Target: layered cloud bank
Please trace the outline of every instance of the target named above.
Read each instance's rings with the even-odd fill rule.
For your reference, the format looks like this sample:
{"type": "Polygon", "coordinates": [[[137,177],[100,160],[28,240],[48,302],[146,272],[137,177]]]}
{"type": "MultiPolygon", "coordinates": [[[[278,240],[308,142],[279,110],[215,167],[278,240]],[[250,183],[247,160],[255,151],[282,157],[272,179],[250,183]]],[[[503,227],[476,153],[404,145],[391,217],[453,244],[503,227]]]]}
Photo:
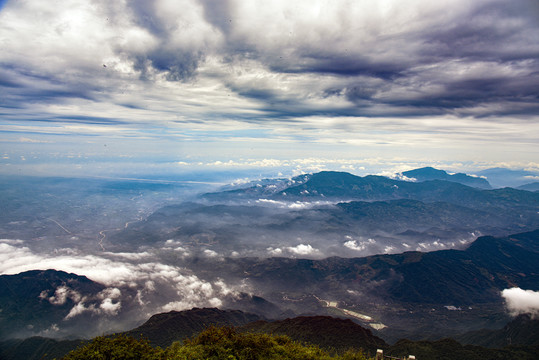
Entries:
{"type": "Polygon", "coordinates": [[[502,291],[502,295],[506,302],[506,305],[508,310],[512,316],[516,316],[520,314],[530,314],[536,319],[539,315],[539,291],[525,290],[515,287],[516,288],[506,289],[502,291]]]}
{"type": "MultiPolygon", "coordinates": [[[[141,109],[150,104],[150,113],[176,106],[179,113],[194,113],[185,99],[174,106],[170,101],[184,94],[198,106],[204,105],[207,113],[252,121],[261,116],[314,116],[328,112],[348,116],[375,116],[453,114],[472,116],[501,115],[505,113],[537,114],[537,105],[534,99],[538,28],[536,23],[537,5],[532,1],[475,1],[431,2],[419,0],[404,3],[396,1],[373,2],[365,1],[328,3],[321,1],[278,2],[208,1],[197,0],[144,2],[138,1],[111,3],[105,1],[85,2],[72,0],[54,9],[38,1],[9,1],[1,11],[3,48],[4,78],[2,85],[13,90],[4,101],[8,104],[22,105],[19,101],[30,96],[45,107],[57,101],[69,103],[70,98],[101,102],[109,94],[116,109],[141,109]],[[156,104],[143,101],[135,91],[151,85],[156,104]],[[28,58],[30,43],[33,56],[28,58]]],[[[110,117],[87,116],[57,113],[53,120],[81,124],[119,125],[129,129],[118,110],[110,117]]],[[[180,116],[179,122],[189,120],[180,116]]]]}
{"type": "Polygon", "coordinates": [[[93,298],[84,297],[67,285],[59,287],[53,293],[41,292],[40,298],[54,305],[64,305],[69,298],[75,305],[67,316],[66,320],[85,313],[113,316],[117,315],[127,301],[141,309],[136,316],[143,318],[156,312],[188,309],[199,306],[220,306],[224,296],[232,294],[238,290],[249,290],[245,287],[232,287],[220,279],[216,281],[206,281],[193,274],[189,269],[162,263],[157,257],[149,253],[123,253],[117,254],[105,253],[101,255],[83,254],[76,250],[66,249],[51,254],[35,252],[28,248],[10,240],[0,239],[0,274],[13,274],[36,269],[53,269],[83,275],[108,287],[93,298]]]}
{"type": "Polygon", "coordinates": [[[84,160],[122,159],[129,168],[140,166],[141,157],[155,156],[178,164],[193,164],[192,157],[206,157],[224,166],[239,153],[249,153],[264,166],[268,155],[278,161],[285,157],[332,153],[338,157],[358,150],[364,156],[386,156],[421,157],[427,147],[431,158],[475,156],[473,160],[532,161],[538,157],[529,148],[537,142],[539,108],[535,97],[539,71],[539,34],[537,2],[530,0],[504,1],[496,0],[436,2],[426,1],[293,1],[248,1],[170,0],[114,2],[69,0],[56,7],[35,1],[7,1],[0,10],[0,78],[1,140],[6,144],[0,165],[44,163],[44,152],[50,162],[87,164],[84,160]],[[510,145],[515,158],[503,150],[510,145]]]}

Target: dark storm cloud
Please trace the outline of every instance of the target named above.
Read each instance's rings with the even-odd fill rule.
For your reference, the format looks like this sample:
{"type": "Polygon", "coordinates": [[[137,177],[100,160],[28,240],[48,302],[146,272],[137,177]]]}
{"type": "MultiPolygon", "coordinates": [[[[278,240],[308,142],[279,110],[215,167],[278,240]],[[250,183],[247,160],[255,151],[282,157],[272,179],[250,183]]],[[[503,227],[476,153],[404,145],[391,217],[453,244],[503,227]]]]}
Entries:
{"type": "Polygon", "coordinates": [[[281,55],[278,59],[273,59],[270,65],[272,70],[287,73],[312,73],[331,74],[344,77],[361,75],[389,80],[398,78],[411,64],[391,59],[370,59],[368,53],[364,55],[355,53],[347,49],[337,52],[315,52],[307,51],[298,53],[296,58],[292,58],[292,61],[288,60],[283,60],[281,55]]]}
{"type": "Polygon", "coordinates": [[[466,17],[456,19],[454,23],[432,29],[425,39],[428,44],[433,45],[432,55],[453,58],[466,58],[499,61],[512,61],[526,59],[537,59],[539,54],[536,39],[539,14],[539,7],[535,1],[524,1],[506,2],[498,1],[487,3],[470,12],[466,17]]]}
{"type": "Polygon", "coordinates": [[[166,114],[176,113],[192,119],[242,119],[259,122],[321,115],[335,117],[362,116],[368,117],[449,115],[478,117],[522,115],[535,116],[538,110],[537,99],[539,76],[539,11],[536,1],[520,0],[511,2],[492,0],[470,2],[433,3],[424,1],[375,3],[366,1],[325,3],[321,2],[283,2],[261,3],[233,1],[195,0],[150,2],[139,0],[121,4],[97,3],[92,9],[74,1],[87,18],[66,24],[61,14],[51,13],[48,19],[39,17],[39,3],[9,4],[0,14],[7,16],[0,34],[5,41],[5,50],[0,60],[3,65],[0,87],[6,89],[1,105],[14,107],[27,103],[65,103],[78,99],[141,111],[147,109],[143,104],[147,98],[152,98],[152,110],[166,114]],[[34,13],[35,30],[20,29],[19,13],[34,13]],[[35,51],[20,44],[35,40],[35,51]]]}
{"type": "MultiPolygon", "coordinates": [[[[139,26],[147,30],[156,38],[159,44],[152,49],[143,53],[130,51],[132,49],[125,49],[125,53],[134,63],[134,69],[140,72],[142,80],[151,80],[153,71],[159,73],[163,73],[168,81],[182,81],[192,79],[198,67],[200,62],[204,60],[204,49],[199,47],[192,47],[178,44],[173,37],[186,28],[193,27],[192,21],[199,21],[202,19],[193,19],[186,16],[179,16],[175,19],[163,19],[163,9],[159,11],[158,6],[155,2],[139,1],[134,1],[129,4],[131,10],[134,15],[134,22],[139,26]]],[[[174,6],[172,10],[182,12],[182,4],[178,3],[174,6]]],[[[199,34],[192,34],[193,37],[204,36],[199,34]]]]}
{"type": "MultiPolygon", "coordinates": [[[[334,38],[322,33],[320,40],[326,47],[299,38],[291,45],[283,39],[282,48],[273,44],[265,47],[263,34],[264,28],[252,30],[260,34],[260,44],[245,42],[227,43],[238,47],[229,51],[248,51],[249,58],[255,58],[277,74],[335,75],[335,83],[314,95],[322,98],[330,96],[343,97],[351,102],[350,106],[328,110],[336,115],[353,113],[366,116],[393,115],[415,116],[420,115],[458,113],[464,115],[487,116],[513,113],[535,115],[538,107],[529,104],[537,101],[537,86],[539,74],[538,16],[537,5],[528,1],[507,3],[495,1],[481,4],[448,16],[441,22],[428,23],[422,28],[406,28],[394,35],[379,36],[374,42],[354,47],[355,39],[361,40],[361,34],[345,33],[334,38]],[[461,109],[478,106],[485,108],[485,113],[468,112],[461,109]],[[332,40],[342,41],[343,45],[339,48],[333,47],[332,40]],[[349,37],[344,42],[341,37],[349,37]]],[[[247,88],[234,89],[238,94],[279,105],[285,115],[298,116],[297,108],[303,108],[303,99],[296,97],[285,97],[277,90],[247,88]]],[[[206,7],[207,18],[222,29],[225,23],[228,34],[231,25],[206,7]]],[[[307,105],[303,111],[308,116],[320,111],[307,105]]],[[[389,18],[384,26],[392,26],[389,18]]],[[[425,19],[410,19],[419,23],[425,19]]],[[[228,40],[238,40],[237,36],[228,40]]]]}
{"type": "Polygon", "coordinates": [[[152,52],[142,56],[134,56],[134,69],[140,71],[142,80],[151,80],[151,71],[152,69],[165,74],[165,78],[169,81],[180,81],[192,79],[197,68],[199,61],[203,60],[203,53],[174,52],[160,49],[159,51],[152,52]]]}

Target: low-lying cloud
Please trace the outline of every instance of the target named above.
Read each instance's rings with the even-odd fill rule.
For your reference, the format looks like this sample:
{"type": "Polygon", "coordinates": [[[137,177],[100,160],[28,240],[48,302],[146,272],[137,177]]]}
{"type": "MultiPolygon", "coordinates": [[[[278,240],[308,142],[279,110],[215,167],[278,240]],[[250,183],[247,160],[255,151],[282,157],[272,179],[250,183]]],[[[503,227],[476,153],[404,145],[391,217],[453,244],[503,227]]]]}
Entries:
{"type": "Polygon", "coordinates": [[[531,314],[533,318],[537,318],[539,315],[539,291],[528,290],[524,290],[515,286],[514,288],[506,289],[502,291],[501,295],[505,300],[507,309],[512,316],[516,316],[522,314],[531,314]]]}
{"type": "Polygon", "coordinates": [[[344,237],[348,240],[342,245],[345,247],[352,250],[357,251],[364,251],[368,246],[376,244],[375,240],[371,238],[365,241],[359,241],[356,239],[354,239],[350,236],[348,235],[344,237]]]}
{"type": "Polygon", "coordinates": [[[295,246],[281,247],[270,247],[266,248],[268,255],[274,257],[278,257],[286,255],[294,257],[299,256],[304,256],[309,257],[314,256],[318,257],[322,254],[320,250],[316,248],[309,244],[302,244],[304,243],[295,246]]]}
{"type": "Polygon", "coordinates": [[[302,255],[306,256],[320,253],[318,249],[314,248],[309,244],[299,244],[299,245],[292,247],[286,247],[286,250],[296,255],[302,255]]]}
{"type": "MultiPolygon", "coordinates": [[[[38,297],[56,306],[65,305],[69,300],[74,304],[64,320],[71,319],[83,314],[92,314],[110,316],[120,315],[125,306],[138,306],[137,316],[142,318],[158,312],[189,309],[193,307],[221,306],[223,297],[235,293],[238,289],[222,280],[208,281],[200,278],[187,268],[162,263],[158,257],[148,253],[141,257],[124,254],[120,257],[109,256],[110,258],[94,254],[84,254],[70,253],[63,255],[53,255],[37,253],[17,242],[0,242],[0,274],[13,274],[36,269],[53,269],[83,275],[106,286],[104,290],[92,296],[83,295],[66,285],[57,287],[53,293],[43,291],[38,297]]],[[[204,254],[211,259],[219,255],[215,252],[208,249],[204,254]]],[[[248,290],[243,284],[242,291],[248,290]]],[[[300,251],[305,249],[299,246],[300,251]]],[[[105,256],[111,255],[104,252],[105,256]]]]}
{"type": "Polygon", "coordinates": [[[320,201],[307,202],[299,201],[281,201],[269,199],[262,199],[262,198],[255,201],[256,204],[267,206],[274,206],[280,208],[290,209],[295,210],[307,209],[319,206],[328,205],[334,204],[336,202],[320,201]]]}
{"type": "Polygon", "coordinates": [[[41,291],[39,298],[43,300],[47,300],[53,305],[63,305],[66,303],[67,299],[71,299],[72,301],[76,302],[80,301],[81,295],[76,291],[65,286],[59,286],[55,291],[54,295],[49,297],[48,291],[41,291]]]}

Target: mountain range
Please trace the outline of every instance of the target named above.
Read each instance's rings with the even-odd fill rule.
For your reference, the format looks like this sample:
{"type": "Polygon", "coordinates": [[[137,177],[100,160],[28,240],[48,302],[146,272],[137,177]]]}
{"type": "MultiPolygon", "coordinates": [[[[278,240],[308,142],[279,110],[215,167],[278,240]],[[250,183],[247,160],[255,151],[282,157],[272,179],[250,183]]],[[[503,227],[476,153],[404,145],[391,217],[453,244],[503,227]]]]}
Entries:
{"type": "MultiPolygon", "coordinates": [[[[480,237],[465,250],[442,250],[430,252],[411,251],[398,254],[377,255],[359,258],[344,258],[334,257],[318,260],[283,258],[228,258],[206,270],[206,274],[225,273],[242,277],[247,274],[249,280],[260,286],[281,291],[293,290],[307,292],[312,288],[327,289],[333,291],[337,288],[363,290],[362,287],[368,287],[388,300],[415,303],[443,304],[456,303],[464,305],[489,302],[500,299],[499,292],[503,289],[514,286],[532,289],[539,289],[539,273],[537,265],[539,261],[539,230],[498,238],[489,236],[480,237]]],[[[201,272],[205,265],[204,260],[200,259],[201,272]]]]}
{"type": "Polygon", "coordinates": [[[455,337],[455,339],[464,344],[470,344],[492,348],[497,348],[515,345],[523,345],[539,347],[539,320],[529,314],[521,314],[506,325],[501,329],[486,329],[465,333],[455,337]]]}
{"type": "MultiPolygon", "coordinates": [[[[367,314],[387,327],[378,332],[390,340],[403,335],[418,336],[423,330],[423,335],[439,336],[500,325],[507,321],[507,317],[491,314],[503,314],[503,300],[500,294],[501,290],[515,286],[533,290],[539,289],[539,230],[502,237],[480,237],[465,250],[443,250],[424,253],[415,251],[399,254],[377,255],[360,258],[343,258],[335,257],[318,260],[283,258],[227,258],[216,262],[206,258],[193,259],[189,267],[204,279],[224,279],[229,282],[242,281],[257,291],[249,298],[244,300],[252,311],[261,315],[294,314],[346,314],[343,310],[367,314]],[[408,322],[415,324],[424,324],[425,328],[404,326],[408,322]],[[448,306],[465,309],[460,311],[448,311],[448,306]],[[330,302],[336,302],[333,307],[326,305],[330,302]]],[[[88,306],[93,295],[98,308],[104,297],[95,295],[103,291],[104,286],[74,274],[48,270],[0,276],[3,292],[0,298],[1,318],[0,324],[4,338],[43,332],[59,323],[63,326],[78,325],[74,318],[70,320],[68,315],[74,308],[74,297],[86,297],[88,306]]],[[[76,321],[87,321],[96,314],[89,313],[76,321]]],[[[372,322],[355,317],[361,323],[368,327],[372,322]]]]}
{"type": "Polygon", "coordinates": [[[511,322],[501,291],[515,287],[539,291],[539,194],[532,187],[491,189],[486,179],[427,168],[402,173],[399,180],[378,176],[356,176],[348,173],[327,171],[285,179],[270,179],[227,187],[180,202],[168,195],[176,187],[159,185],[131,187],[125,183],[92,184],[87,194],[80,193],[80,203],[71,201],[66,193],[55,195],[67,180],[48,181],[46,194],[36,190],[19,206],[13,188],[0,188],[0,196],[7,201],[8,216],[0,220],[1,248],[39,261],[41,254],[48,260],[53,250],[61,254],[63,264],[84,254],[86,263],[96,261],[137,272],[120,281],[112,279],[105,285],[78,274],[54,270],[33,270],[10,275],[0,275],[0,338],[3,342],[0,359],[33,347],[41,355],[81,344],[77,341],[61,342],[46,337],[85,337],[131,328],[128,335],[143,336],[162,347],[200,331],[208,324],[231,325],[244,329],[286,334],[298,340],[342,349],[354,340],[370,351],[378,346],[432,358],[438,349],[453,349],[465,359],[468,353],[487,354],[483,349],[469,346],[506,347],[504,355],[513,354],[514,346],[535,346],[536,321],[522,316],[511,322]],[[192,304],[220,304],[220,309],[195,309],[185,312],[164,310],[192,304]],[[108,200],[117,196],[130,207],[125,215],[108,200]],[[86,195],[99,199],[106,207],[84,205],[86,195]],[[85,229],[86,220],[96,217],[95,228],[85,229]],[[145,195],[156,194],[164,202],[151,202],[145,195]],[[314,329],[334,329],[318,337],[314,329]],[[62,210],[57,213],[42,213],[58,205],[62,210]],[[139,207],[143,202],[152,203],[152,209],[139,207]],[[450,335],[459,341],[441,339],[450,335]]]}
{"type": "MultiPolygon", "coordinates": [[[[399,340],[394,345],[390,345],[367,329],[349,320],[326,316],[297,317],[274,321],[258,320],[256,315],[235,311],[229,311],[212,308],[195,308],[187,311],[156,314],[140,327],[121,334],[115,334],[110,336],[123,335],[146,339],[154,346],[168,347],[173,341],[180,341],[194,336],[209,326],[235,326],[240,332],[263,333],[288,336],[292,339],[307,344],[313,344],[333,353],[342,353],[350,349],[361,350],[372,356],[378,349],[383,349],[384,353],[399,356],[406,354],[412,354],[421,359],[457,358],[462,359],[504,359],[511,358],[532,359],[538,348],[536,341],[539,329],[539,321],[524,317],[517,318],[503,329],[490,331],[491,342],[501,333],[503,338],[509,328],[516,329],[513,333],[511,346],[507,346],[504,338],[492,343],[490,348],[471,344],[463,345],[452,339],[445,339],[434,341],[421,341],[399,340]]],[[[57,340],[39,337],[33,337],[28,339],[0,341],[0,357],[4,360],[17,360],[23,358],[29,360],[45,360],[61,357],[71,350],[86,344],[88,340],[57,340]]]]}
{"type": "Polygon", "coordinates": [[[341,172],[320,172],[287,180],[265,181],[244,187],[203,194],[197,202],[187,202],[159,208],[142,221],[130,223],[129,228],[112,233],[106,240],[106,247],[125,252],[135,246],[165,246],[166,241],[173,240],[192,253],[210,250],[225,257],[233,253],[240,257],[300,256],[309,258],[340,257],[353,257],[384,253],[396,253],[412,250],[430,251],[447,248],[462,248],[481,234],[502,236],[539,228],[539,193],[509,188],[484,190],[445,180],[430,180],[419,182],[400,181],[380,176],[361,177],[341,172]],[[293,247],[301,245],[310,246],[311,251],[298,253],[293,247]]]}

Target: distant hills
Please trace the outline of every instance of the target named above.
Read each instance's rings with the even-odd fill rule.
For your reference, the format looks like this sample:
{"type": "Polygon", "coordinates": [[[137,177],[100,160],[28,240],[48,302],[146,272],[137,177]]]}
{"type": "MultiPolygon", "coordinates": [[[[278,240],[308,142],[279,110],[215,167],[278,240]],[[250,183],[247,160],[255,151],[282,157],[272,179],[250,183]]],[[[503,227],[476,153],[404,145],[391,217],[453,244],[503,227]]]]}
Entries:
{"type": "MultiPolygon", "coordinates": [[[[306,182],[291,186],[274,194],[271,198],[280,199],[315,199],[332,198],[336,199],[376,201],[400,199],[412,199],[427,202],[448,202],[456,205],[467,206],[474,208],[495,207],[507,206],[514,201],[536,205],[539,198],[536,194],[532,194],[513,189],[506,189],[484,190],[474,188],[451,181],[441,180],[431,180],[419,182],[411,182],[395,180],[380,176],[371,176],[360,177],[348,173],[334,172],[321,172],[311,175],[306,182]]],[[[250,188],[244,191],[249,192],[250,188]]]]}
{"type": "Polygon", "coordinates": [[[264,286],[275,291],[291,291],[309,293],[315,288],[328,295],[333,291],[336,295],[349,289],[376,294],[388,301],[434,304],[460,304],[465,305],[500,301],[500,291],[506,288],[517,286],[528,289],[539,289],[539,274],[537,266],[539,262],[539,230],[497,238],[488,236],[480,237],[465,250],[442,250],[424,253],[412,251],[399,254],[377,255],[360,258],[341,258],[335,257],[319,260],[274,258],[262,259],[245,258],[241,259],[229,259],[214,267],[214,271],[235,273],[239,276],[247,274],[250,280],[258,286],[264,286]]]}
{"type": "Polygon", "coordinates": [[[539,347],[539,319],[533,318],[528,314],[521,314],[510,322],[502,329],[486,329],[470,332],[457,336],[456,339],[463,344],[470,344],[494,348],[499,348],[514,345],[523,345],[539,347]]]}
{"type": "Polygon", "coordinates": [[[532,182],[518,187],[519,190],[534,191],[536,192],[539,191],[539,182],[532,182]]]}
{"type": "Polygon", "coordinates": [[[491,189],[491,186],[488,181],[484,178],[469,175],[462,173],[450,174],[443,170],[436,169],[431,167],[425,167],[423,168],[417,169],[403,172],[402,174],[407,178],[412,179],[419,182],[433,180],[442,180],[454,182],[473,187],[477,188],[486,189],[491,189]]]}
{"type": "MultiPolygon", "coordinates": [[[[446,180],[428,180],[417,182],[396,180],[381,176],[357,176],[343,172],[324,171],[318,173],[299,176],[289,180],[263,181],[257,184],[250,183],[244,187],[203,194],[197,202],[185,203],[162,207],[142,221],[130,223],[129,228],[108,235],[106,246],[124,251],[136,246],[161,244],[170,239],[175,239],[192,252],[198,252],[203,245],[224,256],[235,252],[239,256],[297,256],[296,252],[288,249],[301,244],[312,247],[313,251],[300,253],[300,257],[319,258],[335,256],[344,257],[364,256],[380,253],[397,253],[409,250],[432,250],[461,247],[481,234],[499,236],[539,229],[539,193],[509,188],[485,190],[446,180]]],[[[470,181],[480,179],[469,176],[470,181]]]]}
{"type": "Polygon", "coordinates": [[[487,178],[489,182],[492,186],[496,188],[507,187],[511,187],[516,188],[525,184],[530,183],[533,178],[537,179],[538,173],[533,171],[521,169],[516,170],[512,169],[497,167],[483,170],[477,172],[476,175],[487,178]]]}
{"type": "Polygon", "coordinates": [[[408,199],[431,203],[436,202],[443,202],[485,211],[492,209],[503,210],[517,206],[521,210],[525,210],[527,206],[536,210],[539,203],[539,195],[531,192],[509,188],[489,190],[478,189],[452,181],[434,179],[420,182],[411,182],[391,179],[381,176],[375,176],[371,175],[362,177],[343,172],[324,171],[315,174],[305,175],[292,179],[285,188],[268,185],[253,186],[247,188],[204,194],[203,199],[215,201],[241,201],[247,199],[257,199],[264,198],[285,201],[321,201],[325,200],[342,201],[385,201],[403,199],[408,199]]]}
{"type": "Polygon", "coordinates": [[[86,344],[88,340],[75,339],[73,340],[62,340],[35,336],[23,339],[18,339],[0,340],[0,359],[5,360],[46,360],[59,359],[65,355],[70,351],[86,344]]]}
{"type": "Polygon", "coordinates": [[[450,338],[433,341],[414,341],[403,339],[391,346],[384,354],[396,356],[402,356],[402,354],[414,354],[416,359],[425,360],[455,359],[464,360],[481,360],[485,359],[496,360],[519,359],[520,360],[532,360],[536,359],[539,348],[532,346],[521,346],[507,347],[499,349],[493,349],[472,345],[463,345],[450,338]]]}

